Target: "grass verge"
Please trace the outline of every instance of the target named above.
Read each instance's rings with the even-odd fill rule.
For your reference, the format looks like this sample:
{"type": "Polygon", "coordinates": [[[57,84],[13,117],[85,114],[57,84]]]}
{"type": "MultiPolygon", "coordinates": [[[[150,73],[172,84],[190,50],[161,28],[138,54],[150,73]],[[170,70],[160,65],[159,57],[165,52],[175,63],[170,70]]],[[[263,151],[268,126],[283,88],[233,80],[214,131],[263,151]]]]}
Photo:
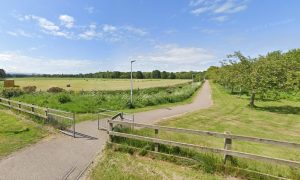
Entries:
{"type": "Polygon", "coordinates": [[[49,133],[42,126],[31,121],[25,119],[13,114],[8,111],[1,108],[0,109],[0,159],[5,156],[22,148],[36,142],[47,135],[49,133]]]}

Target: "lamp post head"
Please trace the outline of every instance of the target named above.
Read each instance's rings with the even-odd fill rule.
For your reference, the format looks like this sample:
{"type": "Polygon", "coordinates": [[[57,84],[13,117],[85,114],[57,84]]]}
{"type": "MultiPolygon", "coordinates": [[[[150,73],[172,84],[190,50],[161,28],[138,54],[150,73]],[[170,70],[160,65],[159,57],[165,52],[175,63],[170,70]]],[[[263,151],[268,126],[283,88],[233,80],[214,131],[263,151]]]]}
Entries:
{"type": "Polygon", "coordinates": [[[136,62],[136,60],[132,60],[131,63],[136,62]]]}

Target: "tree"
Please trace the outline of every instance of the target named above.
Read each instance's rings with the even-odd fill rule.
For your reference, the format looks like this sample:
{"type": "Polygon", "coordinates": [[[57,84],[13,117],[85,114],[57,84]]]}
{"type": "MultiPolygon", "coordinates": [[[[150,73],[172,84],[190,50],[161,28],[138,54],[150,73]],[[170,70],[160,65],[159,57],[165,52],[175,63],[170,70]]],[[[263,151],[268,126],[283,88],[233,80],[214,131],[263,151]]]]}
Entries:
{"type": "Polygon", "coordinates": [[[161,72],[159,70],[156,70],[152,71],[152,78],[156,79],[160,79],[161,77],[161,72]]]}
{"type": "Polygon", "coordinates": [[[171,72],[170,75],[170,79],[176,79],[176,77],[175,73],[171,72]]]}
{"type": "Polygon", "coordinates": [[[141,71],[137,71],[136,76],[137,79],[143,79],[144,77],[143,73],[141,71]]]}
{"type": "Polygon", "coordinates": [[[164,79],[168,79],[168,73],[165,71],[164,70],[161,74],[161,78],[164,79]]]}
{"type": "Polygon", "coordinates": [[[5,79],[6,75],[6,73],[4,69],[0,69],[0,79],[5,79]]]}

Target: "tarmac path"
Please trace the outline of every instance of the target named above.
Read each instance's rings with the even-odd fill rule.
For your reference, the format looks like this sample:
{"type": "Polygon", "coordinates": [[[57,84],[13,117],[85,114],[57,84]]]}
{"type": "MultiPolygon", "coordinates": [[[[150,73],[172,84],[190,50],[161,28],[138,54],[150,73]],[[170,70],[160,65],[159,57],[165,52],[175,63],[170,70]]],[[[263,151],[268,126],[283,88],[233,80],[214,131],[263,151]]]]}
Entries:
{"type": "MultiPolygon", "coordinates": [[[[104,131],[99,131],[97,128],[97,121],[86,121],[76,125],[76,138],[75,138],[62,134],[55,135],[29,147],[14,153],[0,161],[0,180],[51,180],[78,179],[83,174],[90,164],[103,149],[108,139],[108,134],[104,131]]],[[[191,104],[181,105],[173,107],[160,109],[137,113],[135,115],[135,122],[149,124],[153,124],[161,120],[184,114],[190,112],[210,107],[213,104],[211,96],[211,88],[207,80],[191,104]]]]}

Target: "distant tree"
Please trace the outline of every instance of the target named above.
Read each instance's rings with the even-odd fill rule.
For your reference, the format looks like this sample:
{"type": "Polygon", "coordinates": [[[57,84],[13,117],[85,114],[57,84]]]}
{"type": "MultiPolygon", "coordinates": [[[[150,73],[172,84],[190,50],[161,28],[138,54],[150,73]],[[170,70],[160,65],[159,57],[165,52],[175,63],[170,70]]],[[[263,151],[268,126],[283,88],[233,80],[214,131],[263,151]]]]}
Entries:
{"type": "Polygon", "coordinates": [[[136,78],[139,79],[143,79],[144,77],[143,73],[141,71],[137,71],[136,74],[136,78]]]}
{"type": "Polygon", "coordinates": [[[170,75],[170,77],[168,78],[172,79],[176,79],[176,77],[175,73],[171,72],[170,75]]]}
{"type": "Polygon", "coordinates": [[[161,74],[161,78],[164,79],[168,79],[168,73],[165,71],[164,70],[161,74]]]}
{"type": "Polygon", "coordinates": [[[0,69],[0,79],[5,79],[6,75],[6,73],[4,69],[0,69]]]}
{"type": "Polygon", "coordinates": [[[161,72],[159,70],[156,70],[152,71],[152,78],[156,79],[160,79],[161,77],[161,72]]]}

